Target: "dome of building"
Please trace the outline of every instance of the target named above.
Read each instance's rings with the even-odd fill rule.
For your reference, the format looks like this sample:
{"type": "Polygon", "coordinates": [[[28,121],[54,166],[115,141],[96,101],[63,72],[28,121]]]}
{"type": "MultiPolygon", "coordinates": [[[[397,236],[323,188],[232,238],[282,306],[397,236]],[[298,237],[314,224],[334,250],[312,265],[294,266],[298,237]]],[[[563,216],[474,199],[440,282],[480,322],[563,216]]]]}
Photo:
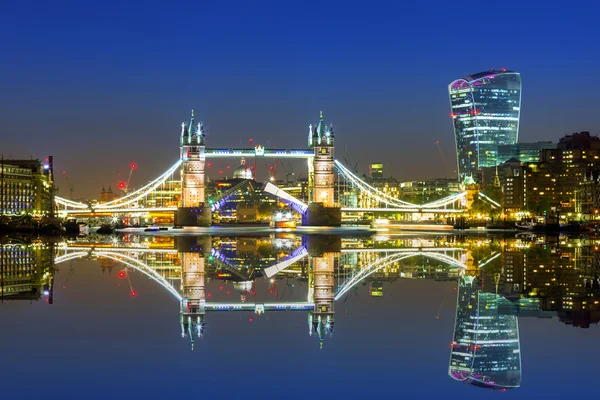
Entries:
{"type": "Polygon", "coordinates": [[[253,176],[251,168],[246,165],[246,160],[242,157],[241,164],[239,167],[235,169],[233,176],[234,178],[247,179],[253,179],[253,176]]]}

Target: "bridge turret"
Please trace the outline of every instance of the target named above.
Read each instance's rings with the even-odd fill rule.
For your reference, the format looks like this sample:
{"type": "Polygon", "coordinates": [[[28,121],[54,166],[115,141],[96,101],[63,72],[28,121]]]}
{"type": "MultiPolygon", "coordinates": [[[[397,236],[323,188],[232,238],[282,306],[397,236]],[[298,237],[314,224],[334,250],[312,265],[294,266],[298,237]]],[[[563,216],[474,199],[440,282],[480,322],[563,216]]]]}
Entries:
{"type": "Polygon", "coordinates": [[[203,122],[199,122],[198,124],[197,131],[197,143],[204,147],[205,144],[205,135],[203,122]]]}
{"type": "Polygon", "coordinates": [[[203,124],[199,122],[196,126],[194,115],[193,109],[188,127],[182,124],[180,147],[180,157],[182,161],[181,168],[182,189],[180,205],[176,213],[176,225],[187,226],[206,226],[210,225],[211,219],[211,213],[210,208],[205,203],[205,137],[203,124]]]}
{"type": "Polygon", "coordinates": [[[187,144],[188,140],[188,130],[184,122],[182,122],[181,125],[180,144],[180,158],[184,158],[184,153],[183,155],[184,148],[184,144],[187,144]]]}
{"type": "Polygon", "coordinates": [[[332,127],[326,125],[323,119],[323,114],[321,111],[320,116],[320,120],[313,132],[312,140],[313,138],[314,158],[313,162],[314,178],[314,187],[311,199],[313,203],[320,203],[325,207],[335,207],[334,190],[334,138],[332,134],[332,127]]]}

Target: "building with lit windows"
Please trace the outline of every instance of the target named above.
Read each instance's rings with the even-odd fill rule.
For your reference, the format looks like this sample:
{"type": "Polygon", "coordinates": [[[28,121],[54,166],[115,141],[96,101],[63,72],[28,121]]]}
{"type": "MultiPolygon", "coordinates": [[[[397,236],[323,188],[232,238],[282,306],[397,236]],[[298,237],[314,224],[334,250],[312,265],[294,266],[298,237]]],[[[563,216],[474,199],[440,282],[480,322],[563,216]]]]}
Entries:
{"type": "Polygon", "coordinates": [[[600,171],[600,138],[596,136],[591,136],[589,131],[567,135],[560,139],[556,149],[548,149],[541,152],[539,163],[527,163],[525,196],[528,209],[539,214],[553,210],[559,213],[576,212],[580,209],[577,198],[586,194],[579,191],[582,183],[600,171]]]}
{"type": "Polygon", "coordinates": [[[4,160],[0,165],[0,210],[3,216],[14,217],[24,215],[36,216],[37,217],[50,214],[53,206],[52,195],[53,186],[52,179],[51,165],[48,163],[43,164],[40,160],[4,160]]]}
{"type": "Polygon", "coordinates": [[[470,176],[476,179],[481,168],[498,165],[498,145],[517,144],[518,136],[521,100],[521,78],[519,73],[502,69],[478,73],[453,81],[448,87],[457,153],[459,179],[463,181],[466,177],[470,176]]]}
{"type": "Polygon", "coordinates": [[[372,179],[378,179],[383,178],[383,164],[381,163],[373,163],[370,168],[371,170],[371,175],[372,179]]]}

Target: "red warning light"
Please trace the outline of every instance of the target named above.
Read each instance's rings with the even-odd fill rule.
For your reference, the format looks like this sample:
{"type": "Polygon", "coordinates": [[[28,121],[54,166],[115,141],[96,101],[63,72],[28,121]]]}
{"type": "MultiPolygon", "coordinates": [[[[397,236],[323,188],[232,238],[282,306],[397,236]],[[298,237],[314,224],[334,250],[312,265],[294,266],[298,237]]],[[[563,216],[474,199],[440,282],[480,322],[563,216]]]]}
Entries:
{"type": "Polygon", "coordinates": [[[131,291],[131,297],[135,297],[137,294],[135,291],[131,291]]]}
{"type": "Polygon", "coordinates": [[[219,170],[219,174],[223,174],[223,170],[219,170]]]}
{"type": "Polygon", "coordinates": [[[120,278],[124,278],[125,277],[125,273],[124,271],[120,271],[118,274],[119,279],[120,278]]]}
{"type": "Polygon", "coordinates": [[[124,189],[125,185],[125,183],[123,182],[119,182],[118,186],[120,189],[124,189]]]}
{"type": "Polygon", "coordinates": [[[137,167],[138,166],[134,163],[131,163],[130,166],[131,169],[136,169],[137,167]]]}
{"type": "Polygon", "coordinates": [[[226,294],[229,295],[230,293],[230,291],[227,291],[226,294]]]}
{"type": "Polygon", "coordinates": [[[230,166],[228,165],[225,167],[228,169],[230,169],[230,166]]]}
{"type": "Polygon", "coordinates": [[[250,138],[249,141],[251,144],[253,142],[253,138],[250,138]]]}
{"type": "Polygon", "coordinates": [[[207,297],[211,297],[212,295],[209,291],[207,294],[207,297]]]}
{"type": "Polygon", "coordinates": [[[207,164],[207,167],[211,167],[211,163],[209,161],[207,164]]]}

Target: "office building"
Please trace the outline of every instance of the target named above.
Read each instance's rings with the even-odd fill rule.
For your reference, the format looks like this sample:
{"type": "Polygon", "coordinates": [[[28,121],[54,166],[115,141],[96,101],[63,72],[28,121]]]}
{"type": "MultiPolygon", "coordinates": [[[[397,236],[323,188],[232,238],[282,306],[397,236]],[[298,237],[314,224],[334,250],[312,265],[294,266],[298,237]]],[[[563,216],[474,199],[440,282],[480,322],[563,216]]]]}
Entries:
{"type": "Polygon", "coordinates": [[[53,188],[51,158],[45,164],[38,160],[3,160],[0,166],[0,210],[3,216],[12,218],[24,215],[39,217],[46,215],[50,215],[53,208],[52,193],[53,188]]]}
{"type": "Polygon", "coordinates": [[[451,108],[451,116],[453,121],[457,154],[459,179],[462,181],[469,176],[476,179],[481,168],[498,165],[498,145],[510,145],[518,142],[518,138],[521,98],[521,78],[519,73],[503,69],[477,73],[454,81],[448,86],[451,108]]]}

